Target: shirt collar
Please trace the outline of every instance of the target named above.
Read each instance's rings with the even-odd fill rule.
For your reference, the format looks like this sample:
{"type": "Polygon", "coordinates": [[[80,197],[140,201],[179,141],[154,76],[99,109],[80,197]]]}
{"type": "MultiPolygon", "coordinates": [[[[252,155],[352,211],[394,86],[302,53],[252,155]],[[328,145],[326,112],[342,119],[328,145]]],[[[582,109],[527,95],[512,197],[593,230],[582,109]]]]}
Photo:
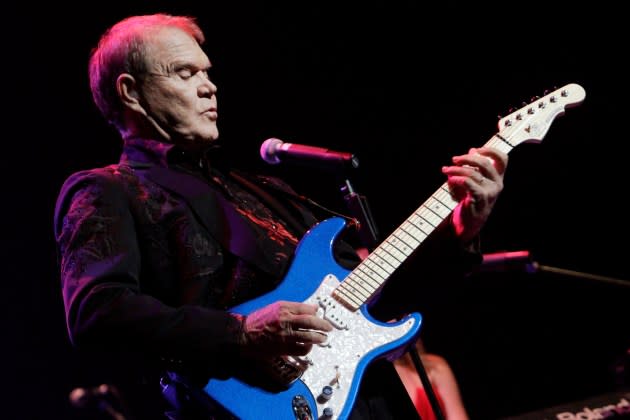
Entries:
{"type": "Polygon", "coordinates": [[[207,165],[207,156],[208,152],[195,153],[184,150],[176,144],[150,139],[140,138],[139,137],[124,139],[123,149],[119,163],[134,166],[146,166],[157,165],[165,167],[182,164],[195,167],[201,167],[203,162],[207,165]]]}

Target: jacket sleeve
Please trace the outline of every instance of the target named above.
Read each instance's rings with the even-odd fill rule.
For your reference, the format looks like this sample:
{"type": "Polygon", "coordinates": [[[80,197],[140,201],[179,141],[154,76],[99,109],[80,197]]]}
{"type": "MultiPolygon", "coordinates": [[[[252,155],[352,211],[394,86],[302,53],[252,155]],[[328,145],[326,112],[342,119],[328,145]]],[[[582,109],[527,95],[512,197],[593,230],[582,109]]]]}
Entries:
{"type": "Polygon", "coordinates": [[[240,320],[227,312],[196,306],[169,307],[151,296],[141,292],[141,258],[130,199],[115,173],[103,170],[79,172],[73,175],[65,182],[58,197],[54,219],[55,234],[58,250],[62,290],[69,336],[75,347],[106,352],[111,349],[140,354],[145,357],[186,360],[203,358],[207,360],[235,354],[242,326],[240,320]]]}

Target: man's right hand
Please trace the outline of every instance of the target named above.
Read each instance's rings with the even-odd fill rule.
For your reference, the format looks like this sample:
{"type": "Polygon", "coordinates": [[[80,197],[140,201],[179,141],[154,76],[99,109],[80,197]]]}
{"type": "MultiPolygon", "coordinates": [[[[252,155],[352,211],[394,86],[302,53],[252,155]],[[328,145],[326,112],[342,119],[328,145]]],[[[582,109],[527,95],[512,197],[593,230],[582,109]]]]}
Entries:
{"type": "Polygon", "coordinates": [[[251,313],[245,319],[243,329],[242,345],[244,355],[252,357],[283,355],[305,355],[310,352],[313,345],[323,343],[328,339],[326,333],[333,329],[331,324],[317,315],[317,305],[284,301],[278,301],[251,313]]]}

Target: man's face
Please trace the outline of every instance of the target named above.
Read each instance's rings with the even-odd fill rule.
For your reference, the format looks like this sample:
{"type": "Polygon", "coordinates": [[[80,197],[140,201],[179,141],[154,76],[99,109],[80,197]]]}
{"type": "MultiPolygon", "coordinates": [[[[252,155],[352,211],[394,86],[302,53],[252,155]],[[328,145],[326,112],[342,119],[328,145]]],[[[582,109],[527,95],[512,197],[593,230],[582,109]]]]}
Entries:
{"type": "Polygon", "coordinates": [[[149,48],[148,71],[139,89],[141,103],[146,112],[150,122],[164,137],[171,142],[190,147],[197,147],[206,145],[218,138],[216,87],[207,76],[211,64],[207,56],[193,38],[179,29],[167,28],[158,33],[149,48]]]}

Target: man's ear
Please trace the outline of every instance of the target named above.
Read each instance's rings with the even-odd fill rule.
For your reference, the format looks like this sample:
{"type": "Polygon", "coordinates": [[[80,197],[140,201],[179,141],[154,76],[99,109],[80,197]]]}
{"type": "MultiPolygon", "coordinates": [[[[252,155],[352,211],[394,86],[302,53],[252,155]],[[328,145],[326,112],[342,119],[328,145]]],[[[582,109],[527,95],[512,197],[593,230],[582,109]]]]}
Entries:
{"type": "Polygon", "coordinates": [[[146,116],[146,112],[140,102],[140,96],[139,87],[136,79],[131,75],[127,73],[121,73],[116,80],[116,87],[119,98],[124,105],[132,110],[140,113],[146,116]]]}

